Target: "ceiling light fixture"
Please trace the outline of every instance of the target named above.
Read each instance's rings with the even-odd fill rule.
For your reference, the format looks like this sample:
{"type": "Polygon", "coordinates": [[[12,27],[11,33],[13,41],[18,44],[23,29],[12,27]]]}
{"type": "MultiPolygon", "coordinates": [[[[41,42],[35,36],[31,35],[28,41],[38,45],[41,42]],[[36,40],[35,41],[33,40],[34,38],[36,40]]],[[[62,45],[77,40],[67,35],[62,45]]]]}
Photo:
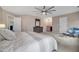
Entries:
{"type": "Polygon", "coordinates": [[[41,13],[44,15],[48,14],[44,11],[41,13]]]}

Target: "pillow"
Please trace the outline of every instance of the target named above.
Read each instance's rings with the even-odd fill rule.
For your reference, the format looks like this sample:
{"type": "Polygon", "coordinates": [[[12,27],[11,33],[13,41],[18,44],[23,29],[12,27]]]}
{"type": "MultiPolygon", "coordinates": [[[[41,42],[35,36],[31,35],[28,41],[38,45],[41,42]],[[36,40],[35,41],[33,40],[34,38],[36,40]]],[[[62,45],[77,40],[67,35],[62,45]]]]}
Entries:
{"type": "Polygon", "coordinates": [[[79,28],[72,28],[75,30],[79,30],[79,28]]]}
{"type": "Polygon", "coordinates": [[[15,33],[7,29],[0,29],[0,34],[7,40],[15,40],[16,38],[15,33]]]}
{"type": "Polygon", "coordinates": [[[73,28],[70,28],[67,32],[71,34],[74,34],[74,32],[73,28]]]}
{"type": "Polygon", "coordinates": [[[75,30],[75,34],[79,34],[79,30],[75,30]]]}

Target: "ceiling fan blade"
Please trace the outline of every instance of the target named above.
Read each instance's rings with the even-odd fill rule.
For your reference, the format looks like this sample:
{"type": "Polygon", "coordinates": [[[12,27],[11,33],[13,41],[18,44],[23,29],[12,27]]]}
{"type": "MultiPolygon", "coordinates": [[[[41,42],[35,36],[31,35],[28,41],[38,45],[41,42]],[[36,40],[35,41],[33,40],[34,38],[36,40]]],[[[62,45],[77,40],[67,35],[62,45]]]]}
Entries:
{"type": "Polygon", "coordinates": [[[48,10],[48,12],[57,11],[55,10],[48,10]]]}
{"type": "Polygon", "coordinates": [[[34,8],[40,11],[42,11],[42,9],[36,8],[34,8]]]}
{"type": "Polygon", "coordinates": [[[41,12],[36,11],[32,11],[35,12],[37,14],[41,14],[41,12]]]}
{"type": "Polygon", "coordinates": [[[55,7],[53,6],[47,9],[48,10],[49,10],[55,7]]]}
{"type": "Polygon", "coordinates": [[[52,11],[57,11],[55,10],[49,10],[52,11]]]}

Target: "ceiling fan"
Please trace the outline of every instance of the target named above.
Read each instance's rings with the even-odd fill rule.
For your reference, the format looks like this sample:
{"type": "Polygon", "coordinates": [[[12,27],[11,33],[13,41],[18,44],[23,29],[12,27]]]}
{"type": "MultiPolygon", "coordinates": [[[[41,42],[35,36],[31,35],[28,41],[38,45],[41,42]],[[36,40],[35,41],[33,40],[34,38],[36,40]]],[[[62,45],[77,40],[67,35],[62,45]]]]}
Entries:
{"type": "Polygon", "coordinates": [[[33,12],[38,12],[43,15],[52,14],[53,11],[57,11],[56,10],[52,8],[56,8],[54,6],[47,8],[47,6],[42,6],[44,7],[40,8],[35,7],[36,10],[38,10],[33,12]]]}

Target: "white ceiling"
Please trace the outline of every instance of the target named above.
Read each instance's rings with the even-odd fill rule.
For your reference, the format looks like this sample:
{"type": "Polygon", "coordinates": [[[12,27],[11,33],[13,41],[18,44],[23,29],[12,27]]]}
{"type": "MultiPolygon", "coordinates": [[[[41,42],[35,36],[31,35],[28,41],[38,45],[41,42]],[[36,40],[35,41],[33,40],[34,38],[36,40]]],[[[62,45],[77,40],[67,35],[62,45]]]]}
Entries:
{"type": "MultiPolygon", "coordinates": [[[[41,8],[42,7],[34,6],[2,6],[3,9],[16,15],[22,15],[20,16],[24,15],[28,15],[39,16],[43,16],[41,15],[40,15],[38,10],[35,9],[35,7],[41,8]],[[38,13],[36,12],[33,11],[38,11],[38,13]]],[[[48,14],[47,16],[56,16],[65,14],[70,13],[76,12],[79,11],[79,7],[78,9],[76,6],[55,6],[54,10],[55,8],[56,10],[57,11],[53,11],[51,15],[48,14]]],[[[48,6],[47,8],[49,8],[48,6]]]]}

